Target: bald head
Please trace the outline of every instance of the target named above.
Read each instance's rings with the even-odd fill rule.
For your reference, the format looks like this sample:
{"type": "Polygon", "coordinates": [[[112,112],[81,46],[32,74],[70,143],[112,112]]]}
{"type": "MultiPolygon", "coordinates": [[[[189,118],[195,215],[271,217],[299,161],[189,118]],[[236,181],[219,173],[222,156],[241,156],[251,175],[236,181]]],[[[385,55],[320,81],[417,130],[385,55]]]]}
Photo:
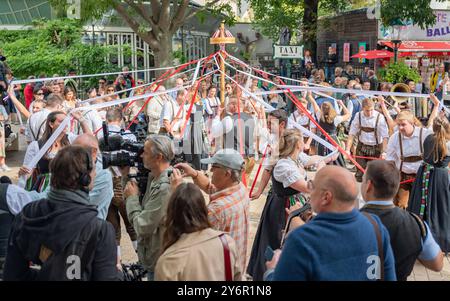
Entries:
{"type": "Polygon", "coordinates": [[[90,134],[81,134],[83,135],[79,135],[73,142],[72,145],[76,145],[93,148],[94,149],[98,149],[99,147],[98,141],[96,137],[90,134]]]}
{"type": "Polygon", "coordinates": [[[354,203],[358,195],[358,190],[356,181],[352,173],[350,173],[347,169],[337,166],[326,166],[318,171],[314,179],[314,183],[316,188],[320,189],[324,189],[329,191],[333,194],[333,198],[343,203],[354,203]]]}

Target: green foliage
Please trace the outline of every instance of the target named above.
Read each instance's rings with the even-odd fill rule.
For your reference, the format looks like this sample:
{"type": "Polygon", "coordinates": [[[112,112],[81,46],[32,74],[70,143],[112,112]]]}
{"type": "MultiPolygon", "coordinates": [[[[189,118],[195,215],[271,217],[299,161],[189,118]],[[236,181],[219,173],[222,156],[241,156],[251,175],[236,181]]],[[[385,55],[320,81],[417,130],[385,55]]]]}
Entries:
{"type": "MultiPolygon", "coordinates": [[[[82,28],[78,21],[61,19],[38,23],[39,29],[34,29],[23,31],[0,31],[0,42],[3,46],[3,51],[7,59],[8,64],[17,78],[25,78],[31,75],[37,76],[44,73],[49,76],[56,74],[65,75],[69,69],[74,69],[80,74],[88,74],[99,73],[118,70],[116,67],[108,63],[106,59],[109,54],[116,49],[110,46],[93,45],[83,45],[81,42],[81,34],[82,28]]],[[[92,79],[93,82],[99,79],[92,79]]]]}
{"type": "MultiPolygon", "coordinates": [[[[282,29],[288,27],[292,34],[301,28],[304,11],[304,1],[298,0],[249,0],[254,13],[255,27],[264,35],[269,37],[276,42],[279,38],[279,35],[282,29]]],[[[348,8],[350,4],[349,4],[348,0],[321,0],[318,2],[319,6],[319,16],[325,16],[330,15],[348,8]]]]}
{"type": "Polygon", "coordinates": [[[380,74],[382,79],[387,82],[393,83],[397,83],[404,82],[409,79],[410,79],[416,82],[420,82],[421,78],[417,70],[409,67],[405,63],[401,62],[390,64],[385,68],[380,70],[380,74]]]}
{"type": "MultiPolygon", "coordinates": [[[[415,24],[422,28],[422,29],[428,26],[434,25],[436,20],[435,16],[431,7],[430,8],[431,0],[381,0],[381,18],[384,26],[388,26],[397,21],[398,20],[411,20],[415,24]]],[[[443,2],[446,0],[436,0],[439,2],[443,2]]]]}
{"type": "Polygon", "coordinates": [[[183,53],[182,49],[178,49],[178,50],[172,52],[172,56],[174,59],[178,59],[178,60],[180,64],[183,64],[187,62],[187,58],[183,53]]]}

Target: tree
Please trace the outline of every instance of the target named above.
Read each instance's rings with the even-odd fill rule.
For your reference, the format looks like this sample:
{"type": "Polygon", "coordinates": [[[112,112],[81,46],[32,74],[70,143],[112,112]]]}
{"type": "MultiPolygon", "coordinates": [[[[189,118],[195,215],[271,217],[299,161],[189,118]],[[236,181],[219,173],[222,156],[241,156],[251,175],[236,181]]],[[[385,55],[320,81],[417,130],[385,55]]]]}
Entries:
{"type": "MultiPolygon", "coordinates": [[[[54,74],[64,75],[70,69],[75,69],[78,73],[89,74],[117,71],[116,67],[108,63],[105,59],[109,54],[114,52],[114,46],[88,45],[83,45],[80,40],[82,29],[80,22],[75,20],[59,19],[51,21],[34,20],[34,29],[14,31],[0,31],[0,45],[2,45],[4,54],[7,58],[8,63],[17,78],[26,78],[31,75],[38,76],[43,73],[50,77],[54,74]]],[[[96,84],[97,78],[93,78],[85,81],[86,87],[91,86],[96,84]]]]}
{"type": "MultiPolygon", "coordinates": [[[[190,0],[152,0],[148,1],[138,0],[83,0],[81,3],[81,20],[88,20],[94,18],[99,18],[106,12],[112,9],[122,18],[133,31],[149,45],[153,52],[156,67],[172,65],[172,37],[181,26],[192,18],[196,16],[204,20],[207,12],[223,19],[228,23],[232,23],[234,19],[231,6],[220,0],[213,0],[207,1],[203,7],[192,5],[190,0]]],[[[67,8],[67,1],[59,0],[50,0],[53,6],[67,8]]]]}
{"type": "MultiPolygon", "coordinates": [[[[431,0],[381,0],[381,18],[383,25],[388,26],[400,20],[411,20],[413,24],[417,25],[423,29],[427,26],[435,25],[436,18],[431,7],[431,0]]],[[[447,0],[437,0],[437,2],[443,2],[447,0]]]]}
{"type": "MultiPolygon", "coordinates": [[[[300,29],[302,37],[302,41],[306,48],[311,50],[315,56],[317,45],[317,25],[319,16],[331,16],[348,9],[367,7],[375,4],[373,0],[353,0],[349,1],[341,0],[249,0],[254,11],[256,27],[276,42],[282,29],[287,27],[293,32],[300,29]]],[[[394,21],[401,20],[411,20],[413,23],[423,27],[431,25],[435,23],[435,17],[430,6],[431,0],[381,0],[381,17],[384,25],[391,25],[394,21]]],[[[436,0],[442,2],[446,0],[436,0]]]]}
{"type": "MultiPolygon", "coordinates": [[[[302,38],[302,41],[306,48],[311,50],[315,56],[317,41],[316,43],[317,25],[319,14],[329,14],[341,11],[349,6],[350,2],[345,0],[250,0],[251,6],[254,12],[255,20],[255,25],[264,35],[269,36],[273,41],[278,41],[281,29],[288,28],[293,34],[300,30],[302,38]]],[[[298,39],[298,36],[294,35],[292,36],[298,39]]]]}

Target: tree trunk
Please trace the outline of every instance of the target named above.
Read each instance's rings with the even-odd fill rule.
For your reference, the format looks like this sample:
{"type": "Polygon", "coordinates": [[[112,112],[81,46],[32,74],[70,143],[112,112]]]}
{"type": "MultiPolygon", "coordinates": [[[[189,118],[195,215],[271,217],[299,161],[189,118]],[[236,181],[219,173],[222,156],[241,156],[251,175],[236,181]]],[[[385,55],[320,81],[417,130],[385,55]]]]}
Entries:
{"type": "MultiPolygon", "coordinates": [[[[168,33],[164,33],[160,36],[159,43],[159,48],[157,49],[152,49],[153,51],[155,67],[168,67],[173,66],[172,49],[172,34],[168,33]]],[[[156,77],[158,77],[166,71],[164,70],[160,71],[156,71],[156,77]]]]}
{"type": "Polygon", "coordinates": [[[318,12],[319,0],[304,0],[304,14],[302,24],[303,22],[303,37],[305,48],[311,50],[311,54],[317,64],[317,34],[318,12]]]}

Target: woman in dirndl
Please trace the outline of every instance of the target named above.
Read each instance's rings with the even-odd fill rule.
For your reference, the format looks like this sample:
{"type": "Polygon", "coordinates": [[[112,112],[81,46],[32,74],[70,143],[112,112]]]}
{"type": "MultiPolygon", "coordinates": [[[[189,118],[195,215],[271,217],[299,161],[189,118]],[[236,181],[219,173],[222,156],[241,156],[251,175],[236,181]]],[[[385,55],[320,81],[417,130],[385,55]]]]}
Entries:
{"type": "MultiPolygon", "coordinates": [[[[67,129],[62,131],[60,135],[56,139],[42,158],[38,162],[32,170],[28,169],[27,167],[39,151],[50,138],[66,117],[66,113],[61,111],[55,111],[48,115],[43,136],[37,141],[33,141],[28,145],[24,159],[23,165],[19,171],[19,176],[26,176],[27,180],[25,190],[32,191],[42,192],[46,190],[50,182],[50,172],[49,167],[51,161],[62,148],[71,144],[71,142],[78,136],[72,133],[66,133],[67,129]]],[[[85,120],[82,120],[82,116],[80,112],[74,112],[72,115],[77,122],[80,122],[82,128],[85,133],[92,134],[85,120]]]]}
{"type": "Polygon", "coordinates": [[[302,152],[304,144],[301,132],[297,129],[290,129],[284,131],[280,139],[279,148],[279,159],[276,163],[277,156],[272,154],[271,162],[274,166],[272,173],[272,188],[268,195],[266,203],[261,216],[257,232],[255,237],[247,270],[247,273],[252,276],[254,281],[262,281],[265,270],[265,251],[268,246],[274,250],[280,248],[283,235],[287,220],[287,215],[286,210],[298,202],[305,205],[306,201],[305,193],[310,193],[307,187],[306,172],[303,166],[304,162],[299,162],[299,157],[302,152]]]}
{"type": "Polygon", "coordinates": [[[408,210],[420,216],[423,220],[427,222],[435,239],[441,247],[442,251],[446,253],[450,252],[450,194],[449,171],[448,166],[450,162],[450,124],[447,118],[436,118],[433,123],[433,135],[429,135],[424,141],[423,146],[424,155],[423,162],[417,173],[409,199],[408,210]]]}
{"type": "Polygon", "coordinates": [[[199,163],[202,158],[207,158],[209,154],[209,148],[204,119],[205,110],[201,98],[197,95],[195,100],[193,100],[194,91],[188,91],[187,101],[194,101],[193,107],[189,117],[189,121],[184,134],[183,147],[183,151],[186,161],[190,163],[196,170],[207,170],[207,165],[199,163]]]}
{"type": "MultiPolygon", "coordinates": [[[[341,144],[337,136],[337,129],[338,125],[350,119],[351,115],[349,111],[342,101],[338,99],[337,102],[342,109],[344,115],[338,115],[333,106],[330,102],[326,101],[322,103],[320,107],[318,105],[311,93],[309,93],[308,98],[312,105],[319,125],[337,144],[341,144]]],[[[317,147],[318,155],[323,156],[328,156],[332,151],[323,145],[318,143],[317,147]]],[[[346,167],[344,158],[341,153],[337,160],[333,161],[333,164],[339,166],[346,167]]],[[[318,128],[317,135],[323,139],[327,140],[324,134],[318,128]]],[[[344,144],[340,146],[345,147],[344,144]]]]}

